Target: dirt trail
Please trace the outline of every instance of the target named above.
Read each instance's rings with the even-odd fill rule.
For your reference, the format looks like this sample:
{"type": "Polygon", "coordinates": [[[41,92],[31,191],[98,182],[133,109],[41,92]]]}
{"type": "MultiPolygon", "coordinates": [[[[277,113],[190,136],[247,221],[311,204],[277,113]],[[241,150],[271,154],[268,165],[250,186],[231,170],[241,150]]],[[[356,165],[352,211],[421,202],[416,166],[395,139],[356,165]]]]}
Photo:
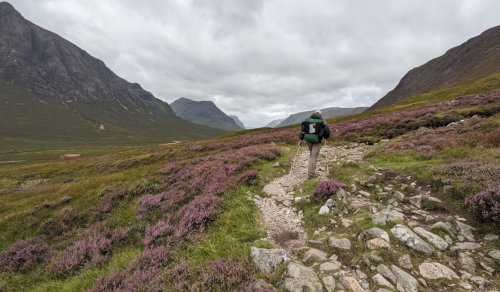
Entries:
{"type": "MultiPolygon", "coordinates": [[[[288,251],[294,251],[307,246],[307,235],[302,226],[302,212],[298,212],[291,206],[293,201],[304,199],[301,197],[295,197],[295,190],[301,187],[307,179],[307,173],[309,157],[309,152],[307,147],[302,146],[297,156],[296,161],[290,173],[275,179],[264,187],[263,192],[270,196],[265,198],[257,197],[253,199],[259,208],[268,236],[268,240],[288,251]]],[[[347,160],[358,161],[362,160],[364,148],[356,147],[352,148],[323,146],[319,154],[316,171],[317,179],[321,181],[327,179],[327,156],[329,167],[335,167],[336,160],[347,160]]]]}

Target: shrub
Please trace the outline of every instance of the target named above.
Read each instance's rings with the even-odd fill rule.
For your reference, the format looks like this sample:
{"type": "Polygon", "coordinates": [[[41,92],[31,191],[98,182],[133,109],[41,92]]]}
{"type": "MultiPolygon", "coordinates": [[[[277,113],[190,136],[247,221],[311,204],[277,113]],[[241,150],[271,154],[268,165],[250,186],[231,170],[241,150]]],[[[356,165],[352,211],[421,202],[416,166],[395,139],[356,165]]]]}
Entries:
{"type": "Polygon", "coordinates": [[[145,237],[142,243],[148,248],[161,245],[169,245],[173,240],[173,234],[175,230],[174,226],[172,226],[168,221],[170,220],[159,220],[155,225],[146,227],[145,237]]]}
{"type": "Polygon", "coordinates": [[[9,249],[0,252],[0,270],[10,272],[18,273],[27,271],[46,260],[48,256],[48,247],[42,238],[38,237],[34,237],[18,241],[12,245],[9,249]]]}
{"type": "Polygon", "coordinates": [[[76,273],[85,263],[87,259],[87,247],[86,242],[82,241],[76,241],[69,247],[57,256],[54,261],[50,267],[50,270],[57,276],[64,276],[76,273]]]}
{"type": "Polygon", "coordinates": [[[200,271],[193,288],[198,289],[201,291],[239,291],[243,290],[253,282],[254,278],[252,273],[243,262],[223,258],[221,259],[215,260],[205,265],[200,271]]]}
{"type": "Polygon", "coordinates": [[[150,211],[159,210],[162,204],[163,198],[164,200],[163,194],[154,195],[149,194],[142,196],[137,202],[137,206],[136,210],[137,216],[140,219],[146,216],[150,211]]]}
{"type": "Polygon", "coordinates": [[[431,145],[420,145],[415,148],[416,152],[420,154],[423,158],[430,159],[436,154],[436,152],[431,145]]]}
{"type": "Polygon", "coordinates": [[[331,179],[325,181],[319,182],[315,189],[313,193],[314,197],[315,198],[319,200],[325,200],[336,193],[338,189],[346,187],[345,186],[345,185],[335,180],[331,179]]]}
{"type": "Polygon", "coordinates": [[[257,184],[258,180],[258,172],[255,170],[249,170],[247,171],[246,171],[240,175],[240,180],[241,182],[249,185],[253,185],[257,184]]]}
{"type": "Polygon", "coordinates": [[[175,234],[178,236],[188,235],[194,232],[202,232],[209,223],[216,219],[217,213],[217,207],[221,204],[223,200],[213,195],[202,195],[197,197],[191,202],[180,209],[177,214],[177,218],[179,218],[179,223],[175,234]]]}
{"type": "Polygon", "coordinates": [[[465,204],[469,211],[474,213],[483,220],[487,221],[500,222],[500,184],[498,184],[466,198],[465,204]]]}
{"type": "Polygon", "coordinates": [[[87,289],[87,292],[100,292],[117,291],[121,290],[123,281],[125,280],[126,276],[123,272],[114,271],[107,275],[100,277],[96,282],[91,288],[87,289]]]}

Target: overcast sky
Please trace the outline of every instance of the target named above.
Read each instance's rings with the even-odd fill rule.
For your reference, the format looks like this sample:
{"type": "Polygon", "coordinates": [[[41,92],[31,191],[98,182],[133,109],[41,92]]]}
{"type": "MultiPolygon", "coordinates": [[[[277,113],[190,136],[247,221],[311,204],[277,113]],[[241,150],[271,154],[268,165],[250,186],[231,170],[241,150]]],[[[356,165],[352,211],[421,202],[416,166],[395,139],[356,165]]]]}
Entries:
{"type": "Polygon", "coordinates": [[[10,0],[11,4],[27,19],[62,36],[103,61],[116,73],[131,82],[136,82],[159,98],[170,103],[181,96],[196,100],[213,100],[225,113],[237,115],[248,127],[262,126],[274,119],[284,118],[294,112],[334,106],[351,107],[371,105],[393,88],[407,71],[445,53],[450,48],[460,44],[489,28],[500,24],[500,0],[438,0],[392,1],[352,0],[339,1],[327,0],[271,0],[267,1],[249,0],[133,0],[10,0]]]}

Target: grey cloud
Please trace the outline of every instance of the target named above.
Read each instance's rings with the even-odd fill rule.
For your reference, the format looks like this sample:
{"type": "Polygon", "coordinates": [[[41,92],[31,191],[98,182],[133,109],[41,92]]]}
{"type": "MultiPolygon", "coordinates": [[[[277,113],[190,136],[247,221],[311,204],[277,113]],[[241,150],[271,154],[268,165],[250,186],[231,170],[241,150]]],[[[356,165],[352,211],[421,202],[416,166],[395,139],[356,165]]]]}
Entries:
{"type": "Polygon", "coordinates": [[[137,82],[163,100],[170,102],[182,96],[198,100],[212,100],[228,114],[236,114],[248,126],[261,126],[273,119],[283,118],[294,112],[329,106],[369,106],[391,89],[408,70],[444,53],[448,49],[459,44],[493,26],[498,25],[500,2],[493,0],[357,1],[241,0],[226,1],[220,0],[164,1],[100,0],[12,0],[12,4],[28,19],[66,38],[103,61],[119,75],[132,82],[137,82]]]}

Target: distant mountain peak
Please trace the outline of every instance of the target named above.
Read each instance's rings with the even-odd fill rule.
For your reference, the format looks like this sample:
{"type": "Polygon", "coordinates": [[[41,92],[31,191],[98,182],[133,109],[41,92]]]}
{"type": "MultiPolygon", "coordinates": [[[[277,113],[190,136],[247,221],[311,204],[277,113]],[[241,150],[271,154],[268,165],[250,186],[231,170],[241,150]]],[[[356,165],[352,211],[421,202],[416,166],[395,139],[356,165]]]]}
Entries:
{"type": "Polygon", "coordinates": [[[191,122],[216,128],[232,131],[237,131],[242,129],[233,118],[227,115],[217,107],[215,103],[211,101],[195,101],[185,97],[181,97],[170,104],[176,115],[191,122]]]}

